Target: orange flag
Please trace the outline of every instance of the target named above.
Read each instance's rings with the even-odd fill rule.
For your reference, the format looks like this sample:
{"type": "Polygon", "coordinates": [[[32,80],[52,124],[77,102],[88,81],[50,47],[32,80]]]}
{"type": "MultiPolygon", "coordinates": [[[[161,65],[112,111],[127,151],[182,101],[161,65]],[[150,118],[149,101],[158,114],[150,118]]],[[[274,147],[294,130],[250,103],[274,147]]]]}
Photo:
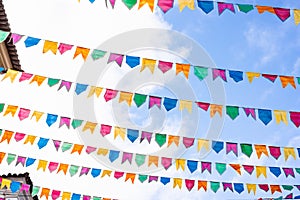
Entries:
{"type": "Polygon", "coordinates": [[[106,156],[108,153],[108,149],[100,148],[99,148],[97,152],[97,155],[101,155],[106,156]]]}
{"type": "Polygon", "coordinates": [[[241,168],[240,164],[229,164],[240,176],[241,174],[241,168]]]}
{"type": "Polygon", "coordinates": [[[92,134],[93,133],[94,133],[95,128],[97,125],[97,123],[94,123],[87,121],[82,130],[83,132],[87,130],[90,130],[92,134]]]}
{"type": "Polygon", "coordinates": [[[80,155],[83,149],[84,145],[74,144],[73,148],[71,152],[71,154],[77,152],[78,152],[79,156],[80,155]]]}
{"type": "Polygon", "coordinates": [[[203,191],[207,191],[207,181],[202,181],[198,180],[198,190],[200,190],[202,188],[205,190],[203,191]]]}
{"type": "Polygon", "coordinates": [[[2,161],[4,158],[6,154],[7,153],[1,152],[0,153],[0,163],[1,165],[2,161]]]}
{"type": "Polygon", "coordinates": [[[149,7],[152,12],[153,12],[154,6],[154,0],[140,0],[138,9],[139,9],[145,5],[146,4],[148,4],[149,7]]]}
{"type": "Polygon", "coordinates": [[[38,85],[39,87],[46,79],[46,77],[37,75],[35,75],[30,82],[30,84],[34,82],[36,82],[38,85]]]}
{"type": "Polygon", "coordinates": [[[69,165],[67,164],[60,163],[57,173],[60,173],[58,172],[63,171],[64,174],[66,175],[69,165]]]}
{"type": "Polygon", "coordinates": [[[109,178],[111,175],[112,171],[108,170],[103,170],[101,177],[101,178],[106,176],[106,174],[109,178]]]}
{"type": "Polygon", "coordinates": [[[182,179],[180,178],[173,178],[173,187],[174,189],[177,185],[181,190],[182,184],[182,179]]]}
{"type": "Polygon", "coordinates": [[[44,113],[43,112],[35,111],[34,111],[31,117],[31,120],[34,116],[36,118],[36,122],[38,122],[44,113]]]}
{"type": "Polygon", "coordinates": [[[266,145],[260,145],[254,144],[255,149],[257,154],[258,159],[260,159],[261,155],[264,154],[268,157],[269,156],[268,153],[266,145]]]}
{"type": "Polygon", "coordinates": [[[36,138],[36,136],[30,135],[29,134],[24,142],[24,144],[30,143],[32,146],[36,138]]]}
{"type": "Polygon", "coordinates": [[[184,72],[183,73],[187,79],[188,79],[190,67],[190,64],[184,64],[176,63],[176,74],[177,76],[180,72],[184,72]]]}
{"type": "Polygon", "coordinates": [[[10,78],[11,82],[13,83],[13,82],[18,74],[19,72],[14,70],[8,69],[6,73],[5,74],[5,75],[2,80],[2,81],[6,79],[6,78],[10,78]]]}
{"type": "Polygon", "coordinates": [[[103,88],[100,87],[90,86],[90,90],[88,96],[89,97],[93,96],[94,94],[98,97],[99,97],[103,89],[103,88]]]}
{"type": "Polygon", "coordinates": [[[115,140],[118,136],[122,138],[123,142],[125,139],[125,135],[126,129],[125,128],[115,127],[114,128],[114,138],[115,140]]]}
{"type": "Polygon", "coordinates": [[[271,193],[274,194],[276,192],[282,193],[281,188],[279,185],[270,185],[271,193]]]}
{"type": "Polygon", "coordinates": [[[75,51],[73,59],[75,59],[79,54],[80,56],[80,53],[85,61],[90,51],[90,49],[81,47],[76,47],[76,51],[75,51]]]}
{"type": "Polygon", "coordinates": [[[8,105],[5,112],[3,116],[5,116],[11,113],[11,114],[13,118],[18,108],[18,106],[10,105],[8,105]]]}
{"type": "Polygon", "coordinates": [[[256,5],[256,7],[259,13],[260,14],[265,13],[263,12],[267,11],[271,13],[275,14],[275,12],[273,8],[274,7],[266,6],[262,6],[256,5]]]}
{"type": "Polygon", "coordinates": [[[296,90],[295,80],[294,82],[294,77],[292,76],[279,76],[282,84],[283,89],[284,88],[289,84],[293,85],[291,86],[294,87],[296,90]]]}
{"type": "Polygon", "coordinates": [[[6,140],[7,140],[8,145],[9,144],[12,137],[14,133],[15,132],[5,130],[5,131],[0,142],[1,143],[6,140]]]}
{"type": "Polygon", "coordinates": [[[180,145],[179,144],[179,142],[180,136],[178,136],[168,135],[168,146],[166,147],[168,147],[173,143],[175,143],[176,146],[180,145]]]}
{"type": "Polygon", "coordinates": [[[49,195],[50,191],[50,189],[48,188],[42,188],[41,195],[40,193],[40,197],[41,199],[44,195],[47,200],[48,200],[49,195]]]}
{"type": "MultiPolygon", "coordinates": [[[[142,62],[141,71],[140,69],[141,73],[144,69],[148,68],[151,72],[153,75],[156,63],[156,60],[143,58],[142,62]]],[[[143,1],[145,0],[142,0],[139,2],[143,1]]]]}
{"type": "Polygon", "coordinates": [[[130,173],[126,173],[126,175],[125,182],[130,179],[131,179],[131,182],[134,183],[135,178],[136,174],[130,173]]]}
{"type": "Polygon", "coordinates": [[[39,161],[38,165],[37,170],[41,169],[45,172],[48,161],[44,160],[39,160],[39,161]]]}
{"type": "Polygon", "coordinates": [[[43,49],[43,53],[45,53],[49,51],[49,50],[54,54],[58,53],[57,52],[58,47],[58,43],[56,42],[51,41],[47,40],[45,40],[43,49]]]}
{"type": "Polygon", "coordinates": [[[125,92],[120,91],[119,103],[123,102],[124,101],[130,106],[131,106],[133,93],[125,92]]]}
{"type": "Polygon", "coordinates": [[[223,107],[222,105],[212,104],[210,104],[210,116],[211,118],[214,117],[214,116],[216,112],[219,113],[220,117],[222,117],[222,113],[223,107]]]}
{"type": "Polygon", "coordinates": [[[158,167],[158,157],[156,156],[150,156],[149,154],[148,161],[148,166],[152,166],[150,165],[153,164],[157,167],[158,167]]]}
{"type": "Polygon", "coordinates": [[[71,198],[71,193],[69,192],[63,192],[62,196],[62,200],[70,200],[71,198]]]}

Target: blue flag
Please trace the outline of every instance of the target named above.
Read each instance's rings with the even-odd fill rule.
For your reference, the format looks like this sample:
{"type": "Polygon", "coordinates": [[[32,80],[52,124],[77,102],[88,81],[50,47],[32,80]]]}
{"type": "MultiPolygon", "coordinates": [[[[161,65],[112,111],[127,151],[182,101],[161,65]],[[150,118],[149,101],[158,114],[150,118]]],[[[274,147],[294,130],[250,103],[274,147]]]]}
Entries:
{"type": "Polygon", "coordinates": [[[258,116],[261,121],[266,125],[272,120],[272,111],[270,110],[262,109],[258,109],[258,116]]]}
{"type": "Polygon", "coordinates": [[[269,167],[270,172],[276,176],[277,177],[279,177],[281,175],[281,171],[279,167],[269,167]]]}
{"type": "Polygon", "coordinates": [[[238,193],[240,194],[241,193],[244,191],[244,184],[242,183],[233,183],[234,187],[234,190],[238,193]]]}
{"type": "Polygon", "coordinates": [[[37,144],[39,148],[40,149],[41,149],[46,146],[49,140],[49,139],[44,138],[40,138],[37,144]]]}
{"type": "Polygon", "coordinates": [[[198,4],[198,7],[201,9],[207,14],[213,10],[214,8],[214,6],[213,1],[203,1],[197,0],[198,4]]]}
{"type": "Polygon", "coordinates": [[[110,150],[109,156],[109,160],[112,162],[114,162],[119,156],[120,151],[118,151],[110,150]]]}
{"type": "Polygon", "coordinates": [[[223,150],[224,146],[224,143],[219,141],[212,141],[212,147],[215,152],[218,153],[222,150],[223,150]]]}
{"type": "Polygon", "coordinates": [[[33,164],[35,164],[33,163],[37,160],[33,158],[29,158],[29,156],[26,160],[25,166],[27,167],[33,164]]]}
{"type": "Polygon", "coordinates": [[[191,174],[192,173],[197,170],[198,166],[198,162],[197,161],[189,160],[187,162],[188,169],[190,170],[191,174]]]}
{"type": "Polygon", "coordinates": [[[229,76],[236,82],[242,81],[243,79],[243,72],[239,71],[233,71],[229,70],[229,76]]]}
{"type": "Polygon", "coordinates": [[[127,138],[133,143],[139,136],[139,131],[138,130],[128,129],[127,130],[127,138]]]}
{"type": "Polygon", "coordinates": [[[58,115],[51,114],[47,114],[47,117],[46,122],[49,127],[56,122],[58,115]]]}
{"type": "Polygon", "coordinates": [[[75,93],[78,95],[85,91],[86,91],[86,90],[88,86],[89,85],[77,83],[76,86],[75,93]]]}
{"type": "Polygon", "coordinates": [[[166,177],[161,177],[160,180],[160,182],[164,184],[165,185],[169,183],[170,182],[170,178],[166,177]]]}
{"type": "Polygon", "coordinates": [[[165,97],[164,96],[164,100],[163,104],[165,108],[167,111],[171,110],[176,107],[178,99],[177,101],[177,99],[173,99],[165,97]]]}
{"type": "Polygon", "coordinates": [[[140,63],[140,57],[128,56],[126,56],[126,63],[132,68],[133,68],[139,65],[140,63]]]}
{"type": "Polygon", "coordinates": [[[91,175],[95,178],[99,176],[101,172],[101,169],[97,169],[93,168],[91,172],[91,175]]]}
{"type": "Polygon", "coordinates": [[[41,39],[31,37],[27,37],[25,41],[24,41],[26,48],[29,47],[36,45],[40,42],[41,39]]]}

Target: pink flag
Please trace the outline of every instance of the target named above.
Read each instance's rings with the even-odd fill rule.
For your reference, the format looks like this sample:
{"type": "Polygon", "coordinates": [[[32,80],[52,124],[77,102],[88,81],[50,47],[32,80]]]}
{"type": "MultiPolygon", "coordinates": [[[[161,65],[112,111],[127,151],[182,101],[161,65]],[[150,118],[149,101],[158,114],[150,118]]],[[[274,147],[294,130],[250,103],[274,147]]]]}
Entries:
{"type": "Polygon", "coordinates": [[[70,118],[66,117],[61,117],[60,121],[59,128],[63,126],[64,125],[66,125],[69,129],[70,127],[70,118]]]}
{"type": "Polygon", "coordinates": [[[48,168],[50,172],[51,173],[56,170],[59,164],[59,163],[54,162],[50,162],[48,166],[48,168]]]}
{"type": "Polygon", "coordinates": [[[107,89],[106,90],[106,91],[104,95],[104,98],[106,102],[110,101],[111,99],[115,98],[118,92],[117,90],[107,89]]]}
{"type": "Polygon", "coordinates": [[[115,0],[109,0],[111,4],[112,8],[114,8],[115,4],[115,0]]]}
{"type": "Polygon", "coordinates": [[[131,153],[123,152],[122,163],[123,165],[124,161],[125,163],[127,159],[131,165],[132,161],[132,158],[133,154],[131,153]]]}
{"type": "Polygon", "coordinates": [[[142,131],[141,139],[140,142],[141,142],[146,138],[149,144],[150,144],[152,136],[152,133],[150,132],[142,131]]]}
{"type": "Polygon", "coordinates": [[[290,114],[290,119],[298,129],[299,125],[300,127],[300,112],[291,112],[293,111],[289,112],[290,114]]]}
{"type": "Polygon", "coordinates": [[[290,17],[290,9],[282,8],[273,8],[275,12],[275,13],[280,20],[284,22],[284,21],[290,17]]]}
{"type": "Polygon", "coordinates": [[[156,182],[158,181],[158,176],[149,176],[149,180],[148,181],[149,183],[153,181],[157,181],[156,182]]]}
{"type": "Polygon", "coordinates": [[[245,113],[248,118],[250,114],[251,115],[253,119],[257,120],[256,119],[256,115],[255,110],[254,108],[243,108],[245,113]]]}
{"type": "Polygon", "coordinates": [[[222,185],[223,183],[223,189],[225,192],[228,188],[229,189],[233,192],[233,190],[232,183],[227,183],[223,182],[222,185]]]}
{"type": "Polygon", "coordinates": [[[196,102],[199,107],[205,111],[207,111],[210,105],[209,103],[200,102],[196,102]]]}
{"type": "Polygon", "coordinates": [[[183,143],[186,148],[187,148],[191,147],[194,143],[195,138],[191,138],[183,137],[183,143]]]}
{"type": "Polygon", "coordinates": [[[245,171],[249,173],[251,175],[254,170],[254,166],[248,165],[242,165],[245,171]]]}
{"type": "Polygon", "coordinates": [[[222,78],[225,82],[227,81],[226,76],[226,71],[221,69],[212,69],[213,76],[213,80],[214,80],[218,77],[222,78]]]}
{"type": "Polygon", "coordinates": [[[121,67],[124,55],[119,54],[111,53],[108,60],[108,63],[110,63],[114,61],[121,67]]]}
{"type": "Polygon", "coordinates": [[[117,179],[121,178],[124,174],[124,172],[120,172],[116,171],[114,173],[114,177],[117,179]]]}
{"type": "Polygon", "coordinates": [[[23,72],[22,73],[20,79],[19,77],[19,82],[26,81],[24,80],[28,80],[34,75],[29,73],[23,72]]]}
{"type": "Polygon", "coordinates": [[[161,108],[161,97],[149,96],[149,109],[153,107],[155,105],[159,108],[161,108]]]}
{"type": "Polygon", "coordinates": [[[18,115],[18,116],[21,121],[29,117],[29,115],[31,111],[29,109],[21,108],[20,109],[18,115]]]}
{"type": "Polygon", "coordinates": [[[109,134],[110,134],[112,126],[108,125],[101,124],[100,133],[103,137],[109,134]]]}
{"type": "Polygon", "coordinates": [[[277,159],[281,156],[281,152],[280,147],[269,146],[269,150],[271,155],[276,159],[277,159]]]}
{"type": "Polygon", "coordinates": [[[13,44],[15,44],[24,36],[14,33],[12,33],[11,37],[13,40],[13,44]]]}
{"type": "Polygon", "coordinates": [[[195,182],[195,180],[193,180],[185,179],[185,183],[186,187],[190,192],[194,186],[195,182]]]}
{"type": "Polygon", "coordinates": [[[59,90],[64,87],[65,87],[68,92],[69,92],[70,88],[71,88],[72,82],[61,80],[61,83],[58,89],[59,90]]]}
{"type": "Polygon", "coordinates": [[[61,54],[65,53],[67,51],[71,50],[73,46],[73,45],[66,44],[60,43],[58,49],[61,54]]]}
{"type": "Polygon", "coordinates": [[[273,82],[277,79],[278,75],[262,74],[263,77],[271,81],[272,82],[273,82]]]}
{"type": "Polygon", "coordinates": [[[282,168],[287,178],[289,175],[295,178],[295,174],[294,173],[293,168],[282,168]]]}
{"type": "Polygon", "coordinates": [[[226,154],[230,153],[231,151],[237,156],[238,156],[238,152],[237,143],[232,143],[226,142],[226,154]]]}
{"type": "Polygon", "coordinates": [[[58,151],[58,150],[60,147],[61,141],[57,140],[53,140],[54,145],[57,151],[58,151]]]}
{"type": "Polygon", "coordinates": [[[174,1],[175,0],[158,0],[158,4],[157,2],[158,8],[159,6],[164,13],[165,13],[170,9],[173,7],[174,1]]]}
{"type": "Polygon", "coordinates": [[[20,162],[24,168],[25,160],[26,162],[26,157],[18,156],[16,164],[16,167],[20,162]]]}
{"type": "Polygon", "coordinates": [[[86,149],[86,153],[89,154],[95,151],[97,148],[89,146],[87,146],[86,149]]]}
{"type": "Polygon", "coordinates": [[[90,168],[84,167],[82,167],[81,171],[79,176],[86,175],[87,175],[90,170],[90,168]]]}
{"type": "Polygon", "coordinates": [[[90,200],[91,198],[91,196],[83,195],[83,200],[90,200]]]}
{"type": "Polygon", "coordinates": [[[171,62],[159,61],[158,66],[159,69],[164,73],[170,70],[171,68],[172,70],[172,67],[173,63],[171,62]]]}
{"type": "Polygon", "coordinates": [[[21,141],[25,136],[25,134],[16,132],[14,138],[16,141],[17,142],[21,141]]]}
{"type": "Polygon", "coordinates": [[[29,184],[25,184],[23,183],[20,190],[19,189],[20,192],[24,191],[28,193],[29,193],[30,184],[29,186],[29,184]]]}
{"type": "Polygon", "coordinates": [[[60,197],[60,195],[61,191],[56,190],[52,190],[51,196],[53,200],[55,200],[60,197]]]}
{"type": "Polygon", "coordinates": [[[235,13],[235,11],[234,7],[232,3],[218,2],[217,1],[219,14],[220,15],[227,9],[234,13],[235,13]]]}
{"type": "Polygon", "coordinates": [[[166,170],[172,165],[172,158],[161,157],[161,163],[166,170]]]}
{"type": "Polygon", "coordinates": [[[211,163],[209,162],[201,162],[202,174],[206,169],[210,174],[211,172],[211,163]]]}

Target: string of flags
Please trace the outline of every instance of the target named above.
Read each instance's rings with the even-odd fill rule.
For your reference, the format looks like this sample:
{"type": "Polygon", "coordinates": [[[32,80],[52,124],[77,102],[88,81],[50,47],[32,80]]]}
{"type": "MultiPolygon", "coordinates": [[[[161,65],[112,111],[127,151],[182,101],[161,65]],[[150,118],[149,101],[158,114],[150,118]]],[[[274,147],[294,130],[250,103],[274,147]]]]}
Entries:
{"type": "MultiPolygon", "coordinates": [[[[42,170],[45,173],[47,168],[50,173],[57,172],[55,174],[62,173],[66,176],[68,172],[72,178],[75,174],[79,174],[81,176],[90,174],[93,178],[101,177],[99,178],[112,177],[120,181],[122,177],[125,177],[125,182],[130,181],[133,185],[137,179],[142,183],[148,182],[148,183],[160,181],[163,185],[173,182],[173,188],[177,188],[182,189],[183,183],[190,192],[197,183],[197,190],[203,189],[205,192],[209,189],[216,193],[223,185],[223,191],[229,190],[232,192],[236,191],[239,195],[247,188],[249,195],[252,191],[255,196],[257,188],[261,189],[262,191],[269,192],[269,191],[273,194],[276,192],[281,193],[286,190],[291,192],[294,188],[300,190],[300,185],[281,185],[245,183],[222,182],[202,180],[188,179],[173,177],[151,176],[153,175],[130,173],[131,172],[113,171],[104,169],[85,167],[81,167],[74,165],[62,163],[52,162],[45,160],[39,160],[35,158],[19,156],[14,154],[9,153],[5,153],[7,158],[6,158],[8,165],[9,165],[17,159],[21,157],[23,162],[16,162],[16,166],[20,166],[27,167],[32,166],[37,163],[36,171],[42,170]]],[[[0,155],[2,155],[2,151],[0,155]]]]}
{"type": "MultiPolygon", "coordinates": [[[[250,158],[253,152],[256,152],[257,158],[261,159],[262,155],[269,157],[270,155],[276,160],[283,155],[286,162],[290,156],[296,160],[296,152],[298,152],[298,156],[300,159],[300,148],[292,147],[284,147],[270,146],[258,144],[249,144],[241,143],[241,144],[230,142],[215,141],[213,140],[211,141],[203,139],[198,139],[195,143],[195,138],[191,138],[183,137],[183,143],[186,148],[191,148],[196,142],[198,152],[203,149],[208,152],[211,147],[215,153],[219,154],[222,150],[226,149],[226,155],[232,153],[237,157],[243,154],[250,158]]],[[[57,152],[61,149],[62,152],[70,151],[71,154],[76,153],[81,154],[84,150],[87,154],[96,153],[99,155],[107,156],[109,153],[109,158],[111,162],[112,162],[119,158],[120,153],[123,154],[122,162],[129,161],[131,164],[133,157],[133,153],[126,152],[122,152],[115,150],[111,150],[101,147],[97,147],[86,145],[79,144],[75,144],[68,142],[64,142],[60,140],[34,136],[35,135],[27,135],[23,133],[0,129],[0,136],[2,135],[0,143],[7,142],[9,145],[12,138],[19,143],[24,139],[24,145],[29,144],[33,145],[35,142],[39,149],[42,149],[48,145],[51,140],[53,143],[53,148],[54,146],[57,152]]],[[[155,141],[160,148],[167,143],[167,138],[165,134],[155,133],[155,141]]],[[[180,140],[177,140],[178,136],[168,135],[168,143],[167,147],[173,144],[173,143],[178,146],[180,140]]],[[[172,164],[172,158],[161,157],[162,164],[167,170],[172,164]]],[[[136,154],[136,161],[144,161],[136,164],[139,166],[144,164],[147,155],[140,154],[136,154]]],[[[159,156],[153,156],[149,155],[149,157],[156,157],[153,161],[155,165],[158,165],[159,156]]],[[[182,164],[186,162],[185,159],[181,159],[182,164]]],[[[115,132],[114,138],[115,140],[117,136],[117,132],[115,132]]],[[[189,161],[194,163],[198,163],[198,161],[189,161]]],[[[180,158],[176,158],[175,160],[180,160],[180,158]]],[[[143,141],[141,138],[141,142],[143,141]]]]}
{"type": "MultiPolygon", "coordinates": [[[[190,114],[195,106],[206,112],[209,110],[211,119],[217,114],[222,118],[224,111],[230,119],[235,120],[240,114],[240,110],[243,110],[247,117],[251,116],[255,121],[257,117],[265,125],[267,125],[275,118],[276,125],[282,122],[288,126],[288,119],[298,128],[300,125],[300,112],[296,111],[275,110],[258,108],[251,108],[242,106],[213,104],[206,102],[187,100],[181,100],[173,98],[163,97],[138,93],[134,93],[127,91],[123,91],[112,89],[88,85],[89,84],[75,83],[59,79],[46,77],[45,76],[35,75],[25,72],[21,72],[13,70],[8,70],[6,74],[3,75],[2,82],[6,79],[10,79],[12,83],[13,83],[17,76],[20,75],[19,82],[27,81],[30,84],[36,83],[40,87],[45,81],[49,87],[59,85],[58,91],[64,88],[69,93],[73,84],[74,86],[76,95],[83,95],[88,90],[89,90],[87,98],[95,96],[99,98],[102,92],[105,101],[107,102],[117,98],[119,99],[119,103],[125,102],[128,106],[132,106],[132,100],[138,108],[139,107],[148,102],[148,109],[155,107],[161,109],[162,104],[167,112],[168,112],[178,107],[179,111],[187,110],[190,114]]],[[[5,111],[4,115],[16,112],[18,107],[14,106],[10,106],[10,109],[5,111]]],[[[28,117],[30,110],[26,109],[22,109],[22,113],[28,117]]],[[[3,105],[1,111],[3,111],[3,105]]]]}
{"type": "MultiPolygon", "coordinates": [[[[167,171],[174,163],[177,170],[189,171],[190,173],[194,173],[196,171],[200,171],[204,174],[206,170],[210,174],[212,174],[212,166],[214,165],[217,172],[221,175],[227,170],[229,166],[240,175],[242,175],[242,169],[250,175],[252,175],[255,169],[257,179],[261,176],[267,178],[267,169],[269,168],[270,172],[278,178],[284,171],[286,178],[290,176],[295,178],[295,171],[300,175],[300,168],[268,166],[245,165],[233,163],[225,163],[194,160],[190,160],[182,158],[177,158],[163,157],[152,155],[147,155],[135,153],[125,152],[103,148],[99,148],[88,146],[86,147],[81,144],[74,144],[67,142],[63,142],[59,140],[52,140],[57,152],[60,148],[63,153],[71,150],[70,154],[78,153],[80,156],[84,148],[87,155],[97,151],[97,154],[108,158],[111,163],[115,162],[119,157],[121,160],[121,165],[127,162],[132,166],[133,159],[138,167],[144,165],[148,160],[148,167],[152,166],[159,167],[159,163],[167,171]]],[[[0,142],[1,143],[6,140],[8,144],[13,135],[15,140],[19,143],[24,139],[24,145],[29,144],[33,145],[37,137],[32,135],[26,135],[22,133],[11,134],[14,132],[5,130],[0,142]]],[[[16,165],[21,164],[24,166],[26,159],[25,157],[21,156],[16,157],[16,155],[8,154],[7,162],[10,163],[17,158],[16,165]]],[[[51,139],[40,137],[36,145],[38,146],[39,150],[45,147],[51,139]]],[[[296,159],[295,152],[289,148],[284,148],[284,156],[286,161],[290,155],[296,159]]],[[[259,151],[267,148],[263,145],[259,146],[256,146],[258,159],[264,152],[269,153],[266,151],[259,151]]],[[[0,155],[0,163],[1,163],[6,154],[2,152],[0,155]]],[[[231,152],[227,147],[227,153],[231,152]]],[[[79,166],[75,167],[79,169],[79,166]]]]}
{"type": "Polygon", "coordinates": [[[31,186],[29,184],[23,183],[16,181],[0,177],[0,188],[1,190],[6,189],[11,190],[12,193],[20,192],[25,191],[26,193],[30,193],[29,192],[31,186]]]}
{"type": "MultiPolygon", "coordinates": [[[[296,89],[296,83],[300,84],[300,77],[296,77],[292,76],[271,74],[255,72],[246,72],[234,70],[215,68],[208,67],[202,66],[194,66],[190,64],[186,63],[176,63],[134,56],[125,55],[111,52],[109,55],[107,63],[111,63],[116,62],[121,68],[123,61],[131,68],[134,68],[141,65],[141,72],[147,69],[153,74],[157,67],[162,73],[166,73],[172,69],[176,70],[176,75],[181,74],[181,73],[188,79],[193,70],[193,75],[197,77],[201,81],[207,78],[209,70],[212,75],[214,81],[219,78],[225,82],[230,78],[236,83],[240,82],[248,78],[249,83],[252,83],[254,79],[259,78],[263,78],[273,83],[278,79],[280,79],[281,84],[284,89],[289,85],[296,89]]],[[[74,47],[76,49],[74,53],[73,59],[81,55],[84,60],[86,60],[90,54],[90,57],[95,61],[104,57],[109,52],[102,50],[86,48],[63,43],[56,42],[33,37],[29,36],[24,36],[13,32],[10,36],[14,44],[21,40],[22,37],[27,37],[24,41],[26,47],[28,48],[36,45],[43,42],[43,53],[51,52],[56,55],[58,50],[62,54],[70,50],[74,47]]],[[[5,38],[9,36],[9,32],[0,31],[0,39],[5,38]]]]}

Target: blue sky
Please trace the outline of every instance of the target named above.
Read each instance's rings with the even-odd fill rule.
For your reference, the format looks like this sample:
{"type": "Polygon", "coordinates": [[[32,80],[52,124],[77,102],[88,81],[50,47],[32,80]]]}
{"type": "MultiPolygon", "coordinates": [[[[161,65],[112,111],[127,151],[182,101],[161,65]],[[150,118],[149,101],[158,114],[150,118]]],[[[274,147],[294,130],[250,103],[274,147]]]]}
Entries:
{"type": "MultiPolygon", "coordinates": [[[[219,17],[216,7],[208,16],[197,8],[193,11],[186,8],[180,13],[177,5],[164,15],[157,7],[152,14],[146,6],[137,11],[137,5],[130,11],[118,0],[115,9],[106,8],[103,1],[97,1],[93,4],[83,0],[80,4],[76,0],[65,2],[49,0],[42,2],[35,0],[24,2],[17,0],[4,1],[12,32],[91,48],[104,47],[113,52],[125,51],[129,54],[177,62],[189,61],[190,48],[182,48],[180,52],[174,52],[171,48],[173,42],[171,37],[164,40],[163,35],[149,35],[149,44],[153,44],[152,49],[123,47],[125,43],[129,46],[130,41],[112,45],[106,43],[119,34],[136,29],[155,28],[177,31],[201,46],[211,60],[215,67],[227,69],[274,74],[300,76],[299,36],[300,32],[299,26],[295,26],[292,15],[284,24],[275,15],[267,13],[258,14],[256,9],[247,14],[241,13],[236,10],[236,14],[226,11],[219,17]],[[156,41],[161,42],[161,49],[155,48],[156,41]]],[[[50,113],[56,113],[63,116],[72,116],[79,110],[82,117],[91,120],[95,118],[97,122],[118,125],[126,123],[141,130],[153,128],[153,131],[172,132],[182,136],[186,134],[205,139],[211,121],[209,114],[194,107],[193,115],[176,110],[167,113],[156,108],[149,111],[145,105],[140,108],[129,108],[124,104],[120,104],[115,100],[109,103],[96,99],[92,101],[82,96],[74,96],[69,93],[54,90],[45,85],[39,87],[17,83],[11,84],[7,81],[0,83],[1,89],[7,92],[3,96],[4,102],[50,113]],[[84,110],[86,102],[94,104],[95,116],[90,116],[84,110]],[[164,120],[163,127],[158,127],[154,124],[155,120],[164,120]],[[178,132],[177,125],[182,126],[186,133],[178,132]],[[81,103],[74,109],[74,104],[78,99],[81,103]],[[124,119],[128,116],[132,119],[124,119]]],[[[101,76],[95,81],[83,76],[85,83],[127,90],[131,89],[148,94],[182,98],[238,106],[299,111],[300,99],[299,88],[295,89],[290,86],[283,89],[278,78],[274,84],[263,78],[254,79],[250,85],[244,74],[244,81],[236,83],[227,75],[228,83],[217,80],[215,84],[221,84],[224,88],[225,98],[220,102],[213,102],[207,87],[208,82],[201,82],[190,73],[190,79],[186,82],[182,76],[164,75],[157,73],[150,75],[149,71],[132,70],[124,65],[120,68],[113,64],[101,72],[101,76]],[[188,84],[192,92],[179,90],[182,83],[188,84]],[[163,83],[158,87],[154,83],[163,83]],[[130,81],[125,78],[131,76],[130,81]],[[150,83],[143,85],[143,81],[150,83]]],[[[245,191],[241,194],[220,191],[216,193],[193,190],[189,193],[184,186],[181,190],[172,188],[172,184],[164,186],[160,183],[140,184],[137,179],[134,184],[113,178],[93,179],[89,176],[79,177],[66,176],[37,171],[33,168],[9,167],[5,164],[0,164],[0,170],[5,173],[30,171],[34,184],[46,187],[85,194],[124,199],[164,199],[168,198],[179,199],[254,199],[260,197],[272,197],[271,193],[258,192],[256,196],[245,191]]],[[[277,125],[274,118],[266,127],[260,120],[248,119],[240,109],[240,116],[233,121],[224,114],[224,121],[221,131],[209,139],[245,143],[299,147],[300,138],[299,131],[290,121],[288,126],[282,123],[277,125]]],[[[88,65],[78,58],[72,61],[72,53],[62,55],[42,54],[42,44],[28,49],[21,40],[17,45],[18,52],[24,70],[36,74],[73,81],[78,80],[82,68],[89,66],[91,70],[99,70],[99,65],[88,65]]],[[[242,177],[228,167],[227,171],[220,177],[213,168],[213,174],[196,172],[192,174],[176,170],[174,166],[169,170],[156,171],[152,166],[149,170],[160,176],[181,177],[193,179],[203,179],[224,182],[244,182],[278,184],[299,184],[299,174],[294,178],[285,178],[283,173],[278,179],[267,171],[268,178],[256,178],[254,173],[250,176],[244,172],[242,177]]],[[[77,143],[86,142],[77,131],[53,127],[48,128],[45,124],[28,121],[21,122],[15,118],[4,117],[0,123],[2,129],[9,129],[46,137],[77,143]]],[[[55,151],[51,147],[38,151],[32,147],[11,142],[17,146],[0,144],[2,151],[80,165],[95,166],[102,168],[108,167],[93,157],[86,155],[77,156],[55,151]]],[[[288,167],[299,167],[298,160],[284,161],[283,156],[276,162],[272,157],[259,159],[253,157],[226,155],[224,151],[219,154],[212,152],[203,158],[205,161],[288,167]]],[[[109,139],[113,145],[125,151],[157,153],[157,145],[135,144],[109,139]]],[[[237,3],[265,5],[280,7],[300,8],[300,1],[272,1],[231,1],[237,3]]],[[[181,154],[186,159],[203,159],[193,148],[181,154]]],[[[173,151],[163,151],[161,155],[175,156],[177,152],[175,147],[173,151]]],[[[136,171],[128,164],[122,165],[125,171],[136,171]]],[[[299,191],[294,190],[295,195],[300,195],[299,191]]],[[[275,193],[273,197],[279,197],[280,193],[275,193]]],[[[221,91],[215,90],[212,92],[221,93],[221,91]]],[[[103,142],[92,141],[96,144],[103,142]]],[[[117,164],[110,167],[116,168],[117,164]]],[[[212,63],[206,60],[202,62],[212,63]]]]}

